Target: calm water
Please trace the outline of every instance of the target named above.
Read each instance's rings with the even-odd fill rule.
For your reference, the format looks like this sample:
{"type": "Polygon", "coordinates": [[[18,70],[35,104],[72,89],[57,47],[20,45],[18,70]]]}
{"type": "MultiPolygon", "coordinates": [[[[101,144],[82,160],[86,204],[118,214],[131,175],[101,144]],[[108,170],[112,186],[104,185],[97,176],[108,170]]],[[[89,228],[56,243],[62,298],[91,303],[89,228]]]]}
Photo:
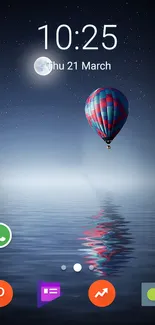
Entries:
{"type": "Polygon", "coordinates": [[[91,189],[83,190],[77,190],[55,191],[51,190],[29,191],[10,191],[1,190],[0,211],[0,222],[5,222],[11,227],[13,234],[13,240],[9,246],[0,250],[0,278],[9,282],[14,287],[14,298],[11,304],[5,308],[0,309],[0,319],[7,324],[13,321],[20,324],[34,323],[35,320],[40,324],[52,324],[52,320],[57,324],[78,324],[119,323],[154,322],[155,308],[151,307],[141,307],[141,282],[155,282],[155,208],[154,193],[148,191],[139,193],[123,193],[118,194],[110,193],[105,193],[101,190],[97,193],[91,189]],[[106,308],[97,308],[90,303],[87,294],[90,284],[98,279],[106,279],[114,284],[117,294],[114,304],[106,308]],[[62,297],[39,309],[36,306],[36,289],[38,280],[60,282],[63,293],[62,297]],[[73,272],[73,265],[78,262],[84,267],[80,273],[73,272]],[[60,269],[63,263],[67,268],[65,272],[60,269]],[[94,265],[94,271],[89,271],[89,265],[94,265]]]}

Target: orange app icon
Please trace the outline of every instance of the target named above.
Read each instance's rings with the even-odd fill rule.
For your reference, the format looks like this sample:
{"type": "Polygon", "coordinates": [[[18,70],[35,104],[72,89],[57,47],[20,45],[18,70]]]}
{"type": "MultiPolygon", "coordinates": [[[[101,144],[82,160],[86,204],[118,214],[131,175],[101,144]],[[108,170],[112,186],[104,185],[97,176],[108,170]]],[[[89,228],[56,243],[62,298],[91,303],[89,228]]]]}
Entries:
{"type": "Polygon", "coordinates": [[[106,307],[112,304],[116,296],[116,292],[114,287],[109,281],[103,280],[98,280],[91,284],[88,291],[88,296],[89,298],[92,303],[93,304],[98,307],[106,307]]]}
{"type": "Polygon", "coordinates": [[[11,286],[8,282],[1,280],[0,281],[0,308],[3,307],[7,306],[12,300],[13,298],[13,290],[11,286]]]}

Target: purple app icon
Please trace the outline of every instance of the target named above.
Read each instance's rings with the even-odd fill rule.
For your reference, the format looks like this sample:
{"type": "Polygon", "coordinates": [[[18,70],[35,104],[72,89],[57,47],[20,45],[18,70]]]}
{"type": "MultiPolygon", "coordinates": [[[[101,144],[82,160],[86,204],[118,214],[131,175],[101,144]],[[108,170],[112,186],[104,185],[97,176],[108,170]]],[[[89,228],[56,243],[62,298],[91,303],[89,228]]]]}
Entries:
{"type": "Polygon", "coordinates": [[[40,281],[38,282],[37,293],[37,297],[38,299],[37,304],[38,308],[39,308],[51,301],[52,301],[60,297],[61,293],[60,287],[60,283],[46,282],[40,281]]]}

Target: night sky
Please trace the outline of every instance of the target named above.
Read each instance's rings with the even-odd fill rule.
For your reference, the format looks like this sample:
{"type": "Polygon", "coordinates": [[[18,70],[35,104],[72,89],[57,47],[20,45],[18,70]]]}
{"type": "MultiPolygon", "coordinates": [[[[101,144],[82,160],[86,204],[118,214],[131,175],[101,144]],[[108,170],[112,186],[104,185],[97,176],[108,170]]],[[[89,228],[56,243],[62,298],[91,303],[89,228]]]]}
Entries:
{"type": "MultiPolygon", "coordinates": [[[[0,180],[2,186],[38,183],[43,185],[47,180],[53,184],[59,184],[67,178],[67,183],[75,184],[83,177],[91,177],[99,183],[112,187],[116,184],[124,186],[136,184],[142,184],[150,186],[154,176],[155,151],[154,140],[154,124],[155,116],[154,103],[155,99],[154,84],[154,58],[155,50],[153,29],[154,23],[153,1],[105,1],[101,4],[89,1],[85,5],[53,3],[44,1],[34,5],[12,2],[2,4],[0,12],[0,105],[0,180]],[[106,149],[106,145],[93,131],[88,124],[84,112],[85,102],[90,93],[97,88],[105,86],[115,87],[124,93],[128,98],[130,111],[128,119],[124,127],[112,143],[112,147],[110,151],[106,149]],[[112,65],[111,71],[83,71],[79,69],[75,71],[56,71],[45,77],[37,75],[33,67],[34,61],[40,56],[46,56],[59,62],[78,61],[101,63],[107,61],[112,65]],[[56,30],[60,24],[67,24],[72,28],[73,40],[70,50],[62,51],[56,47],[55,36],[56,30]],[[117,25],[117,28],[109,30],[117,36],[118,43],[116,49],[108,51],[101,47],[103,24],[117,25]],[[98,50],[83,51],[81,48],[92,35],[92,29],[84,33],[80,32],[85,24],[93,24],[98,28],[98,33],[91,45],[100,47],[98,50]],[[48,30],[49,46],[48,50],[44,50],[44,31],[39,31],[38,27],[48,24],[48,30]],[[79,46],[79,50],[75,50],[75,46],[79,46]],[[77,29],[79,34],[75,35],[77,29]]],[[[67,42],[67,33],[63,32],[61,36],[61,43],[63,47],[67,42]]]]}

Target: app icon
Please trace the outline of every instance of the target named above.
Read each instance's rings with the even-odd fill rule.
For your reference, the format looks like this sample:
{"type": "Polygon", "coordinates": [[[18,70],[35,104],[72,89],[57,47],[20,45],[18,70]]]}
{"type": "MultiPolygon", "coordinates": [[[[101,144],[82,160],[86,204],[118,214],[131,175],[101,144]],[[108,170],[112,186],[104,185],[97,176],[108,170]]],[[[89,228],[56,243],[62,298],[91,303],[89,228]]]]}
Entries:
{"type": "Polygon", "coordinates": [[[142,283],[141,288],[141,305],[144,306],[155,306],[155,283],[142,283]]]}
{"type": "Polygon", "coordinates": [[[11,242],[12,238],[12,234],[11,230],[6,224],[2,223],[0,223],[0,248],[4,248],[5,247],[11,242]]]}
{"type": "Polygon", "coordinates": [[[111,305],[114,300],[116,296],[116,292],[114,287],[109,281],[103,280],[98,280],[91,284],[88,291],[88,296],[90,300],[92,303],[93,304],[98,307],[105,307],[111,305]]]}
{"type": "Polygon", "coordinates": [[[1,280],[0,281],[0,308],[3,307],[7,306],[12,300],[13,298],[13,290],[11,286],[8,282],[1,280]]]}
{"type": "Polygon", "coordinates": [[[37,293],[37,304],[38,308],[39,308],[48,303],[60,297],[61,293],[60,283],[46,282],[40,281],[38,282],[37,293]]]}

